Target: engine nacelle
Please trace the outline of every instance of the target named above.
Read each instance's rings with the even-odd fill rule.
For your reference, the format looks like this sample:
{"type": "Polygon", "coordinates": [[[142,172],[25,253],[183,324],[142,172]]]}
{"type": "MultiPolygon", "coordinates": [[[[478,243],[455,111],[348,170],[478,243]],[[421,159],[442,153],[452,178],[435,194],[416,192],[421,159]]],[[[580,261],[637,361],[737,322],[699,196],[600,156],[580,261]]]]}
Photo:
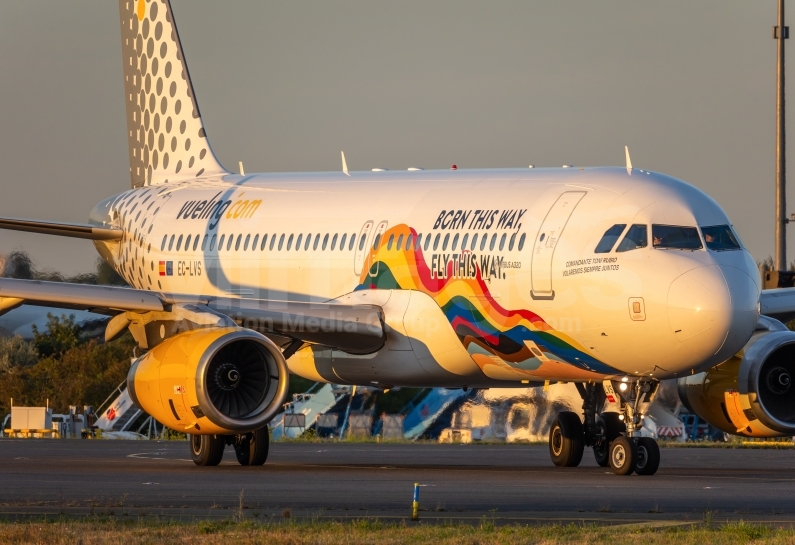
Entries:
{"type": "Polygon", "coordinates": [[[277,414],[285,400],[289,377],[285,360],[280,349],[271,341],[262,335],[247,329],[231,327],[219,328],[213,327],[184,332],[165,340],[135,362],[129,372],[127,381],[129,393],[134,403],[163,424],[171,428],[196,435],[207,434],[230,434],[250,431],[263,427],[277,414]]]}
{"type": "Polygon", "coordinates": [[[705,372],[679,379],[678,388],[681,401],[692,412],[723,431],[748,437],[778,437],[795,435],[795,389],[792,384],[795,373],[795,332],[788,330],[781,322],[762,316],[756,331],[743,350],[730,359],[705,372]]]}

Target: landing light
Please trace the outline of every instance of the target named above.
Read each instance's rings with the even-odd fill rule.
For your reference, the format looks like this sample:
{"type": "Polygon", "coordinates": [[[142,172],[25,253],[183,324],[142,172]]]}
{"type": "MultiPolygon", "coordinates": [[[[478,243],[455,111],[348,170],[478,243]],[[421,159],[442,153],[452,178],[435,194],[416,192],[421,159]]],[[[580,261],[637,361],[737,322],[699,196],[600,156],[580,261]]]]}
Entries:
{"type": "Polygon", "coordinates": [[[627,390],[627,384],[625,383],[621,383],[619,386],[619,388],[622,392],[627,390]]]}

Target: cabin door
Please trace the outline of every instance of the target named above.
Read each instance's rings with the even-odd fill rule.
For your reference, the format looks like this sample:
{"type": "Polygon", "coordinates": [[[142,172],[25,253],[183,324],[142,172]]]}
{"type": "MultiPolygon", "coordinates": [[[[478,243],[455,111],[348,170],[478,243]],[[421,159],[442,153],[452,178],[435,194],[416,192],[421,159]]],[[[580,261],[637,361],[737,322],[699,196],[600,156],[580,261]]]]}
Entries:
{"type": "Polygon", "coordinates": [[[552,262],[555,250],[562,233],[574,209],[587,192],[581,191],[565,192],[557,199],[548,212],[542,223],[536,236],[533,249],[531,271],[531,298],[536,299],[554,299],[554,291],[552,283],[552,262]]]}

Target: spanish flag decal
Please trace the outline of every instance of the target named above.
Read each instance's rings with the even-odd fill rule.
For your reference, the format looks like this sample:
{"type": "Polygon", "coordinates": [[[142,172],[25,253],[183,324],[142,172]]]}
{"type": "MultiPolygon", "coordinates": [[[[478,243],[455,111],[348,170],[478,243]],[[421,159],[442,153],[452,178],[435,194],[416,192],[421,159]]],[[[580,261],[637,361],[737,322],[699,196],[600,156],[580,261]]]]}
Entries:
{"type": "Polygon", "coordinates": [[[159,276],[173,276],[173,261],[159,261],[159,276]]]}

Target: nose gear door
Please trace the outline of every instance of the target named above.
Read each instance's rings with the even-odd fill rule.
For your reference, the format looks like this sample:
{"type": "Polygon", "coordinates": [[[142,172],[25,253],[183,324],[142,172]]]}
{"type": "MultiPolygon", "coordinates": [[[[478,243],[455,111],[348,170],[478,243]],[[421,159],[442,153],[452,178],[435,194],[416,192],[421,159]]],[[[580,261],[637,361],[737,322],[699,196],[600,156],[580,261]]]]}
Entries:
{"type": "Polygon", "coordinates": [[[554,292],[552,284],[552,261],[557,244],[566,225],[574,209],[587,192],[583,191],[571,191],[564,193],[557,199],[548,212],[539,229],[534,244],[531,268],[531,298],[536,299],[554,299],[554,292]]]}

